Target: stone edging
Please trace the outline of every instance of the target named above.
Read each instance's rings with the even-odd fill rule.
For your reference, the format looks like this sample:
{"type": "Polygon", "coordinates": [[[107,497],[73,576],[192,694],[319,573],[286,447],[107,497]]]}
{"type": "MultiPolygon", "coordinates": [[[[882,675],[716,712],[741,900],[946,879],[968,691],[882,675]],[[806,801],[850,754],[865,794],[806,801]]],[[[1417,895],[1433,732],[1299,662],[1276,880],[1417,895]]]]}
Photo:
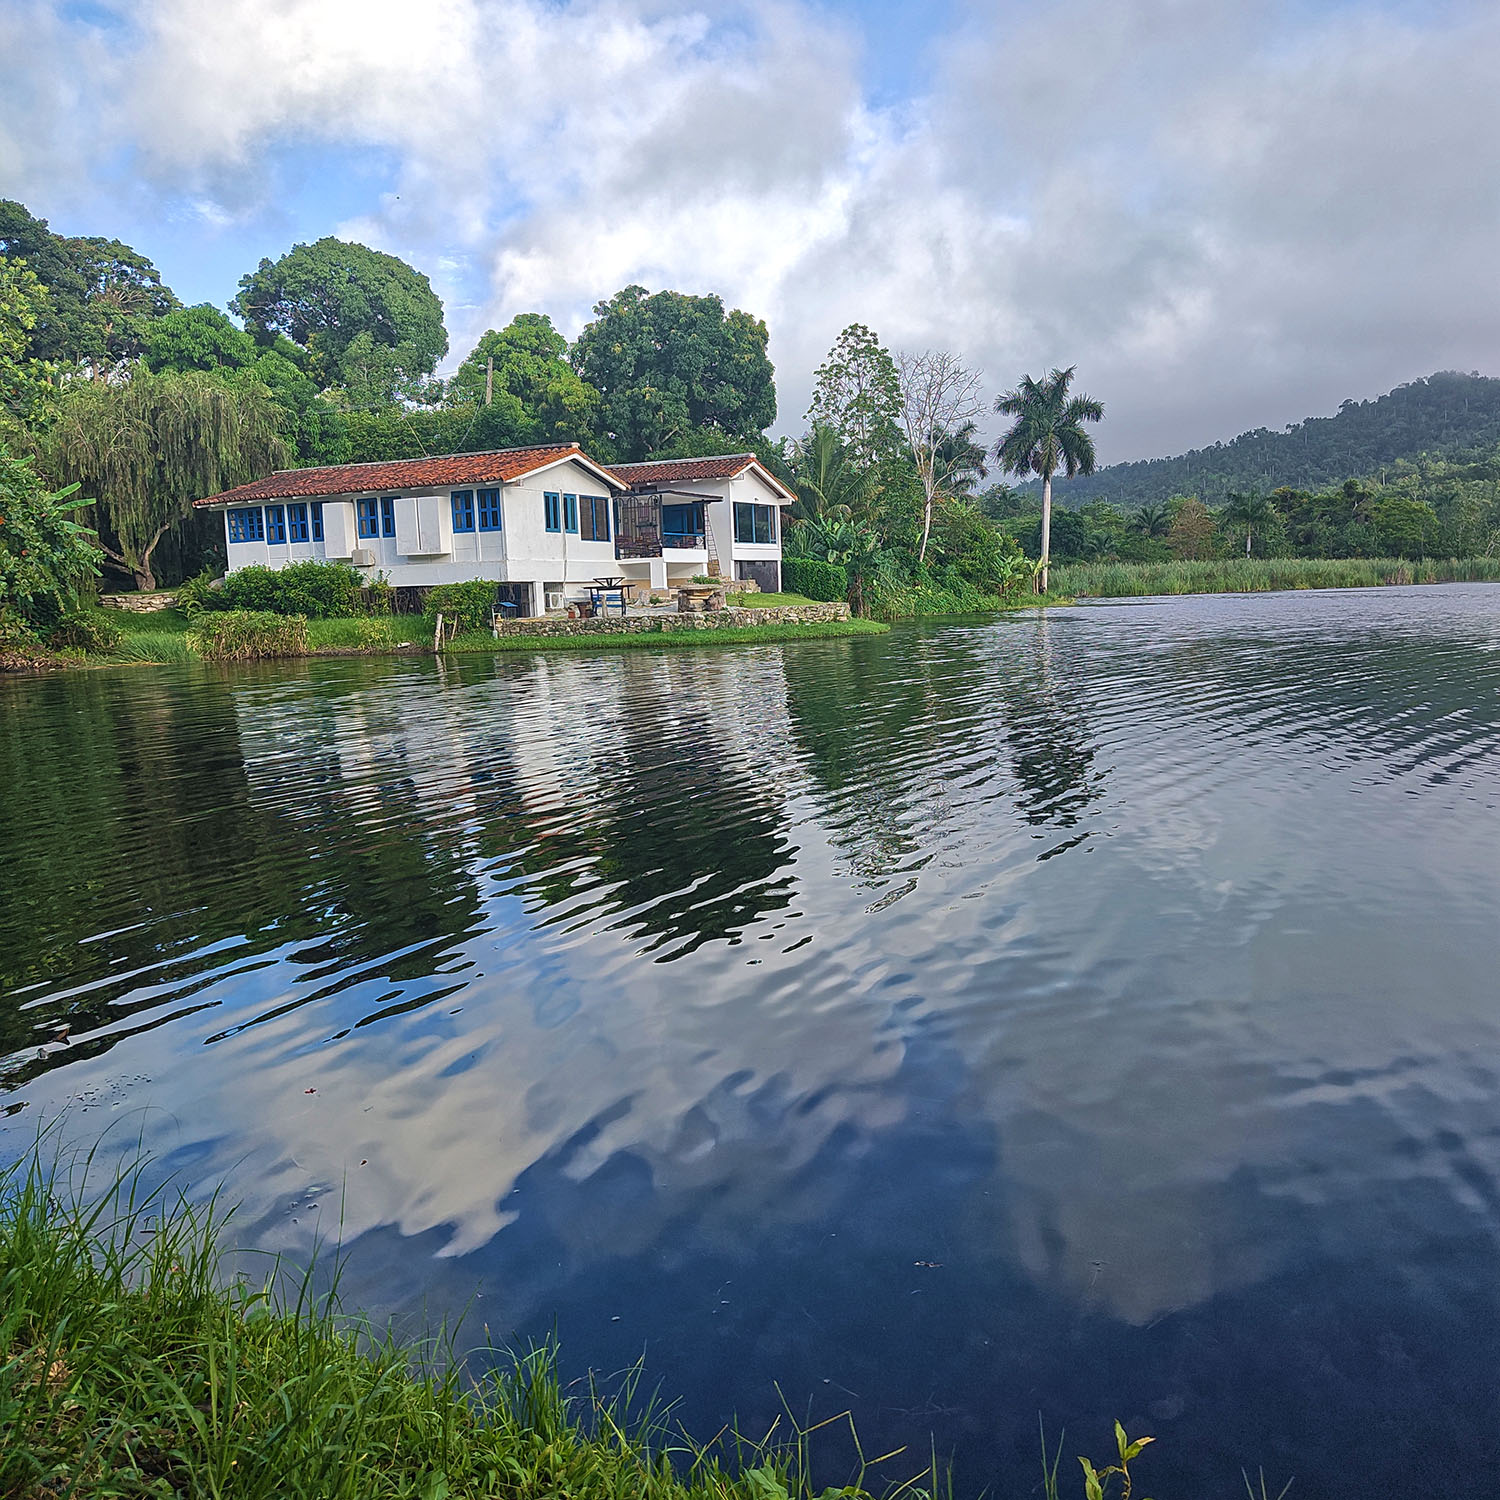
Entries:
{"type": "Polygon", "coordinates": [[[522,636],[543,637],[664,633],[751,627],[762,625],[842,621],[850,618],[849,606],[844,603],[823,603],[814,605],[741,608],[689,613],[611,616],[588,619],[544,619],[526,618],[498,622],[495,633],[498,638],[522,636]]]}

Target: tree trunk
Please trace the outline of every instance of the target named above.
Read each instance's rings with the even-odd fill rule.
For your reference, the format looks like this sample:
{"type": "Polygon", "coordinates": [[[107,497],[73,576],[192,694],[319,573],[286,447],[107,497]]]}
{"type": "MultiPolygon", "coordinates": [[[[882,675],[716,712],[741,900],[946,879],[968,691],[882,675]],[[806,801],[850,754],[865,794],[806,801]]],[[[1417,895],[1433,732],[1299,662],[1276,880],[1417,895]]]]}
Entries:
{"type": "Polygon", "coordinates": [[[1045,595],[1048,591],[1049,579],[1051,504],[1051,474],[1044,474],[1042,498],[1041,565],[1039,574],[1040,592],[1045,595]]]}
{"type": "Polygon", "coordinates": [[[925,553],[928,545],[933,509],[933,492],[924,484],[925,503],[924,508],[924,523],[921,544],[919,550],[919,567],[925,566],[925,553]]]}
{"type": "Polygon", "coordinates": [[[1245,555],[1248,561],[1251,555],[1251,538],[1252,534],[1251,529],[1247,527],[1247,537],[1245,555]]]}

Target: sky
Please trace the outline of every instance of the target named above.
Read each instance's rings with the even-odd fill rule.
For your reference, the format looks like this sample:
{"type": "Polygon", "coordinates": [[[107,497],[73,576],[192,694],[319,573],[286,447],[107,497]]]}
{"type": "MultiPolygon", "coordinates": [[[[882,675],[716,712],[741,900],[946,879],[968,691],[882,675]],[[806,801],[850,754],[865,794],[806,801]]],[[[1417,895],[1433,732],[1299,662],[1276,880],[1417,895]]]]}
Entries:
{"type": "Polygon", "coordinates": [[[0,0],[0,196],[18,198],[61,233],[119,237],[151,257],[182,299],[227,304],[244,272],[298,243],[332,233],[401,256],[429,275],[445,304],[453,367],[484,330],[534,309],[573,336],[598,302],[627,284],[719,295],[768,321],[780,403],[776,432],[800,433],[814,371],[843,325],[863,321],[893,349],[958,351],[996,392],[1057,365],[1077,365],[1079,388],[1105,402],[1101,461],[1153,456],[1299,420],[1443,368],[1500,373],[1500,5],[1493,0],[938,0],[932,4],[725,0],[0,0]]]}

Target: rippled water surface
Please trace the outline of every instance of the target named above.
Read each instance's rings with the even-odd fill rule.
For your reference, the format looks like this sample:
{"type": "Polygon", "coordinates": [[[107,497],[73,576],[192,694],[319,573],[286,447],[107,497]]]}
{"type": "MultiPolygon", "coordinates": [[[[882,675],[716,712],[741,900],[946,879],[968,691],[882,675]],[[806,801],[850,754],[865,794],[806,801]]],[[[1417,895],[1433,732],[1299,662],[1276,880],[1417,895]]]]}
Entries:
{"type": "Polygon", "coordinates": [[[959,1492],[1031,1493],[1038,1412],[1075,1450],[1102,1449],[1111,1417],[1159,1435],[1142,1471],[1160,1500],[1239,1493],[1242,1464],[1309,1496],[1476,1494],[1500,1463],[1500,587],[1131,602],[780,647],[501,659],[321,661],[259,669],[143,669],[0,682],[0,1133],[11,1156],[65,1105],[72,1130],[150,1148],[201,1192],[227,1179],[242,1242],[299,1251],[339,1226],[351,1256],[345,1292],[370,1309],[429,1319],[466,1308],[500,1340],[559,1335],[569,1371],[618,1369],[640,1355],[694,1431],[770,1422],[781,1390],[799,1412],[853,1411],[872,1451],[910,1442],[954,1455],[959,1492]]]}

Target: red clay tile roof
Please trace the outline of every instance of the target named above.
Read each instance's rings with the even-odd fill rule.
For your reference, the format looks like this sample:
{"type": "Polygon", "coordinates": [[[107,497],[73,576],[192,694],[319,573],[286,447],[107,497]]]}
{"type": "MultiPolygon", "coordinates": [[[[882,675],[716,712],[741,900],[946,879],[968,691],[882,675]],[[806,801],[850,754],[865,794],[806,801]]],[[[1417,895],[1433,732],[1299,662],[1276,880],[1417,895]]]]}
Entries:
{"type": "Polygon", "coordinates": [[[754,453],[611,465],[612,471],[631,487],[642,488],[687,481],[734,478],[754,465],[780,494],[791,500],[790,492],[760,465],[754,453]]]}
{"type": "Polygon", "coordinates": [[[588,458],[576,444],[554,444],[485,452],[280,471],[222,493],[194,501],[195,506],[243,504],[287,498],[302,498],[408,489],[423,490],[512,481],[566,458],[576,457],[607,482],[623,486],[626,481],[614,479],[612,471],[588,458]]]}

